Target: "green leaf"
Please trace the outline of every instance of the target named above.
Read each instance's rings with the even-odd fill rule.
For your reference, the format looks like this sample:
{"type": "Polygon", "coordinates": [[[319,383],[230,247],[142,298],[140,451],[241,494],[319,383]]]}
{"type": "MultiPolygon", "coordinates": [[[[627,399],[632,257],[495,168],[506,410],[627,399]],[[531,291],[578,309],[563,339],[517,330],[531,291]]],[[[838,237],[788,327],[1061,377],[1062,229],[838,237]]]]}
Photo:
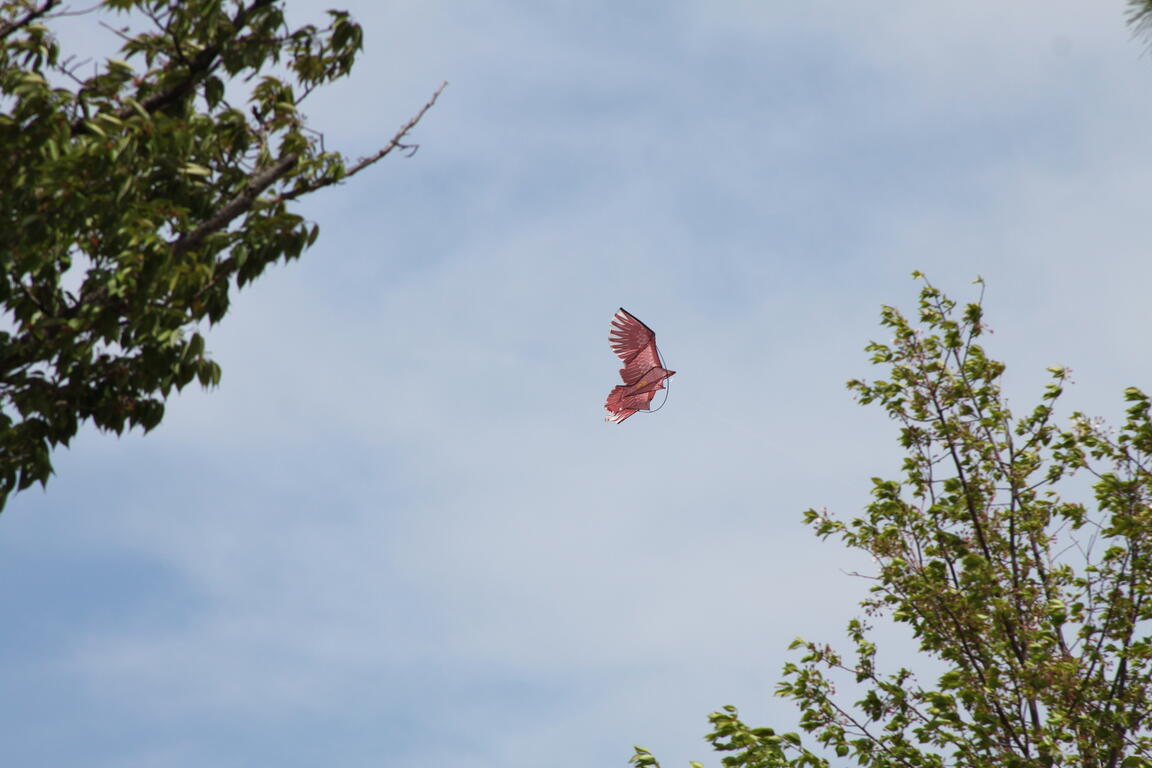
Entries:
{"type": "MultiPolygon", "coordinates": [[[[220,367],[204,356],[205,342],[195,324],[206,316],[213,324],[224,319],[237,285],[255,279],[275,263],[295,258],[316,241],[319,230],[291,209],[297,198],[329,185],[328,171],[350,165],[340,153],[324,152],[295,106],[295,95],[346,74],[361,43],[361,29],[345,14],[333,15],[328,29],[286,27],[280,3],[259,3],[237,16],[237,4],[195,0],[183,3],[153,3],[148,17],[127,13],[121,54],[81,83],[58,74],[74,54],[56,44],[46,24],[22,23],[0,38],[0,136],[4,183],[0,183],[0,211],[5,218],[0,298],[6,319],[0,340],[0,509],[12,492],[48,480],[53,448],[66,444],[86,421],[116,434],[134,426],[150,431],[162,421],[165,397],[195,379],[208,388],[221,383],[220,367]],[[234,94],[239,105],[249,99],[254,111],[226,105],[225,94],[234,94]],[[277,190],[293,190],[293,201],[276,197],[277,190]],[[297,153],[291,163],[277,164],[288,151],[297,153]]],[[[0,17],[17,21],[28,12],[27,3],[9,1],[0,17]]],[[[137,0],[104,0],[103,11],[140,9],[137,0]]]]}
{"type": "Polygon", "coordinates": [[[190,175],[206,177],[211,176],[212,172],[211,169],[195,163],[187,162],[182,167],[183,173],[190,175]]]}

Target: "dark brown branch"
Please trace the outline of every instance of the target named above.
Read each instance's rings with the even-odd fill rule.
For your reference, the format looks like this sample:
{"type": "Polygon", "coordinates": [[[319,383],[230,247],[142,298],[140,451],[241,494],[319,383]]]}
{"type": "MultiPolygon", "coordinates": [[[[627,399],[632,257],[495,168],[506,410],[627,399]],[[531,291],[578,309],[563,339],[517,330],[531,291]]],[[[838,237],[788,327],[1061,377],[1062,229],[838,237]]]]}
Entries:
{"type": "MultiPolygon", "coordinates": [[[[223,46],[223,41],[219,40],[207,47],[194,57],[189,67],[188,77],[168,90],[149,97],[140,103],[147,112],[154,112],[186,96],[191,89],[215,70],[219,63],[218,58],[223,46]]],[[[253,14],[260,8],[272,5],[275,0],[255,0],[248,6],[243,8],[229,21],[234,35],[238,35],[253,14]]],[[[133,114],[133,110],[127,109],[119,115],[125,120],[133,114]]]]}
{"type": "MultiPolygon", "coordinates": [[[[969,481],[954,436],[944,433],[944,439],[961,487],[961,493],[981,551],[988,563],[994,563],[993,555],[984,531],[980,516],[972,497],[975,490],[969,481]]],[[[1011,651],[1021,669],[1026,666],[1026,654],[1010,622],[1004,616],[998,616],[1001,629],[1004,633],[1011,651]]],[[[1018,700],[1024,698],[1035,731],[1039,732],[1039,712],[1033,695],[1025,698],[1017,685],[1015,692],[1018,700]]],[[[949,423],[938,395],[937,390],[933,387],[930,400],[939,423],[945,425],[949,423]]],[[[1030,755],[1029,742],[1023,741],[1022,748],[1025,758],[1030,755]]]]}
{"type": "Polygon", "coordinates": [[[409,120],[400,128],[387,145],[373,155],[361,159],[340,178],[331,177],[298,187],[292,191],[281,194],[277,200],[283,201],[292,200],[304,195],[345,180],[349,178],[382,159],[394,150],[409,150],[409,157],[418,149],[419,145],[413,144],[404,144],[403,140],[433,106],[448,83],[445,81],[440,84],[426,104],[409,120]]]}
{"type": "MultiPolygon", "coordinates": [[[[1004,730],[1001,746],[1010,749],[1014,746],[1027,757],[1028,745],[1025,735],[1018,734],[1011,720],[988,683],[987,671],[992,663],[987,659],[981,641],[973,642],[968,629],[957,614],[951,609],[946,601],[940,601],[936,607],[952,625],[961,653],[966,659],[969,667],[980,681],[980,689],[984,694],[984,704],[994,711],[998,721],[1004,730]]],[[[926,624],[931,623],[934,617],[915,603],[905,594],[901,594],[901,598],[916,609],[921,621],[926,624]]]]}
{"type": "Polygon", "coordinates": [[[234,197],[213,215],[193,230],[177,239],[172,246],[174,254],[179,255],[199,246],[210,235],[222,230],[236,218],[250,210],[255,201],[260,194],[290,171],[299,162],[300,156],[296,153],[291,153],[272,165],[251,176],[243,190],[234,197]]]}
{"type": "Polygon", "coordinates": [[[46,14],[59,4],[61,0],[45,0],[40,6],[36,7],[31,10],[18,20],[0,25],[0,40],[4,40],[14,32],[27,26],[37,19],[46,14]]]}

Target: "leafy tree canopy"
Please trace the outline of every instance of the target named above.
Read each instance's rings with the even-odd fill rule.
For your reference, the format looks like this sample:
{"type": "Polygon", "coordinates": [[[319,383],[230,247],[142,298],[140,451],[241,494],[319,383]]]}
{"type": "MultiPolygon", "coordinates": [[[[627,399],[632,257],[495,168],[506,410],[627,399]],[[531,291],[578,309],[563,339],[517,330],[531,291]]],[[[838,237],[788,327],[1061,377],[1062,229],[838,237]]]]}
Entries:
{"type": "MultiPolygon", "coordinates": [[[[863,615],[847,626],[852,648],[847,654],[826,644],[797,639],[800,660],[787,664],[777,694],[797,704],[802,735],[747,725],[732,706],[712,715],[709,740],[727,768],[849,765],[896,768],[1077,766],[1087,768],[1152,767],[1152,399],[1137,388],[1126,389],[1127,421],[1116,433],[1080,412],[1062,429],[1052,417],[1068,377],[1065,368],[1050,368],[1051,381],[1032,410],[1019,417],[1010,411],[1000,389],[1005,365],[987,356],[978,342],[986,327],[980,302],[961,307],[925,282],[915,319],[887,306],[880,317],[892,340],[867,346],[883,378],[848,382],[862,404],[881,406],[897,424],[904,458],[899,479],[874,478],[864,514],[845,520],[825,511],[808,510],[804,518],[816,534],[869,554],[877,565],[863,615]],[[910,668],[882,671],[868,630],[877,617],[909,626],[932,672],[922,679],[910,668]],[[1077,498],[1087,485],[1074,475],[1091,479],[1092,504],[1077,498]],[[836,692],[858,691],[854,702],[836,692]]],[[[641,768],[657,768],[655,757],[639,748],[632,761],[641,768]]]]}
{"type": "Polygon", "coordinates": [[[221,369],[206,356],[199,323],[217,323],[228,310],[231,291],[256,278],[273,262],[296,258],[317,239],[317,228],[289,209],[292,200],[345,179],[397,149],[438,94],[376,154],[352,164],[339,152],[326,151],[319,135],[306,129],[300,103],[316,88],[348,74],[362,45],[362,29],[343,11],[329,11],[327,26],[287,27],[282,2],[271,0],[104,0],[95,12],[120,22],[121,58],[77,63],[62,53],[49,24],[62,11],[59,0],[0,0],[0,211],[0,509],[11,492],[49,479],[51,447],[69,442],[84,421],[118,433],[135,425],[149,431],[162,420],[165,397],[196,379],[205,386],[218,383],[221,369]]]}

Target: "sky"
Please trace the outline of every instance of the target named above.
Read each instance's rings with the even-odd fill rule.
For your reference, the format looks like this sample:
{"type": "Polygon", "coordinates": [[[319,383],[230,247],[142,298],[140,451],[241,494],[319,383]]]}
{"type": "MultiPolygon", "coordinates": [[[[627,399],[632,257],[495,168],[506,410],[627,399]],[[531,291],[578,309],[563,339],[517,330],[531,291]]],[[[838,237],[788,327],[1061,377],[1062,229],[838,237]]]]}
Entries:
{"type": "MultiPolygon", "coordinates": [[[[899,476],[896,428],[881,412],[854,404],[845,380],[878,376],[862,347],[885,334],[876,322],[881,304],[915,307],[917,269],[958,300],[975,300],[983,276],[991,355],[1007,362],[1006,391],[1022,411],[1037,399],[1051,365],[1071,366],[1075,382],[1061,407],[1119,419],[1124,386],[1150,387],[1148,191],[1152,175],[1152,56],[1126,25],[1124,1],[853,2],[517,0],[369,2],[342,3],[365,28],[366,48],[350,78],[310,97],[304,110],[329,147],[359,157],[379,149],[445,79],[450,85],[411,136],[421,147],[300,202],[299,212],[320,225],[321,238],[301,261],[274,269],[240,293],[207,344],[224,371],[219,389],[175,395],[158,430],[116,437],[87,430],[57,455],[51,484],[14,497],[0,519],[0,764],[53,767],[438,766],[454,768],[623,767],[638,743],[670,766],[719,762],[703,742],[709,711],[735,704],[752,724],[795,729],[796,711],[772,695],[796,635],[839,644],[868,584],[846,574],[870,563],[803,527],[805,508],[851,517],[868,503],[871,476],[899,476]],[[616,426],[601,421],[618,366],[607,345],[608,321],[621,305],[655,329],[673,378],[667,407],[616,426]]],[[[82,48],[98,32],[93,17],[72,17],[60,34],[82,48]]],[[[912,648],[897,629],[878,627],[882,662],[912,648]]],[[[327,3],[292,0],[290,23],[321,23],[327,3]]]]}

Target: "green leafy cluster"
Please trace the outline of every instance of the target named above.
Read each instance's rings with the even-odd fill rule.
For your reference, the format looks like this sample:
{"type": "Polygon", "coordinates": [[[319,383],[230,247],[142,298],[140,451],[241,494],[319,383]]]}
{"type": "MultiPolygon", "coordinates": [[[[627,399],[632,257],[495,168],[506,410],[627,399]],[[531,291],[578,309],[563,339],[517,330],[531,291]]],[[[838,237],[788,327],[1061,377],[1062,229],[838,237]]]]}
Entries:
{"type": "Polygon", "coordinates": [[[1128,0],[1128,4],[1130,8],[1129,19],[1129,24],[1140,32],[1146,34],[1152,30],[1152,0],[1128,0]]]}
{"type": "Polygon", "coordinates": [[[830,765],[831,756],[863,766],[1005,766],[1152,767],[1152,622],[1152,400],[1138,389],[1127,389],[1127,422],[1115,433],[1079,412],[1063,430],[1053,423],[1053,413],[1067,380],[1067,370],[1055,367],[1037,405],[1021,419],[1011,413],[1000,388],[1005,365],[988,357],[978,341],[986,329],[981,302],[959,306],[925,281],[915,322],[893,307],[884,307],[880,321],[892,334],[891,341],[868,345],[873,363],[887,370],[882,380],[848,382],[861,403],[881,406],[898,425],[904,456],[901,479],[872,479],[872,499],[862,515],[843,522],[825,511],[809,510],[804,519],[821,538],[833,537],[870,555],[877,565],[862,618],[848,624],[852,653],[843,654],[826,644],[796,640],[802,658],[786,665],[777,693],[798,705],[801,726],[829,757],[817,757],[794,735],[746,727],[731,708],[713,715],[711,741],[727,768],[830,765]],[[933,671],[927,684],[907,667],[881,672],[868,624],[878,616],[908,625],[933,671]],[[1067,500],[1092,485],[1094,504],[1067,500]],[[849,703],[837,696],[837,687],[860,693],[849,703]]]}
{"type": "Polygon", "coordinates": [[[287,27],[281,2],[273,0],[105,0],[94,13],[119,16],[145,29],[119,28],[121,58],[77,65],[63,55],[49,24],[60,0],[1,0],[0,5],[0,214],[0,464],[0,509],[9,493],[49,478],[51,447],[69,442],[84,421],[118,433],[135,425],[149,431],[162,420],[165,397],[196,379],[206,387],[218,383],[221,369],[207,356],[199,324],[219,322],[229,308],[230,290],[257,278],[271,263],[298,257],[317,237],[318,229],[288,208],[293,199],[341,180],[398,146],[403,131],[380,153],[349,170],[342,154],[324,151],[319,135],[306,129],[300,103],[315,88],[348,74],[362,45],[362,29],[343,11],[328,11],[328,26],[287,27]]]}

